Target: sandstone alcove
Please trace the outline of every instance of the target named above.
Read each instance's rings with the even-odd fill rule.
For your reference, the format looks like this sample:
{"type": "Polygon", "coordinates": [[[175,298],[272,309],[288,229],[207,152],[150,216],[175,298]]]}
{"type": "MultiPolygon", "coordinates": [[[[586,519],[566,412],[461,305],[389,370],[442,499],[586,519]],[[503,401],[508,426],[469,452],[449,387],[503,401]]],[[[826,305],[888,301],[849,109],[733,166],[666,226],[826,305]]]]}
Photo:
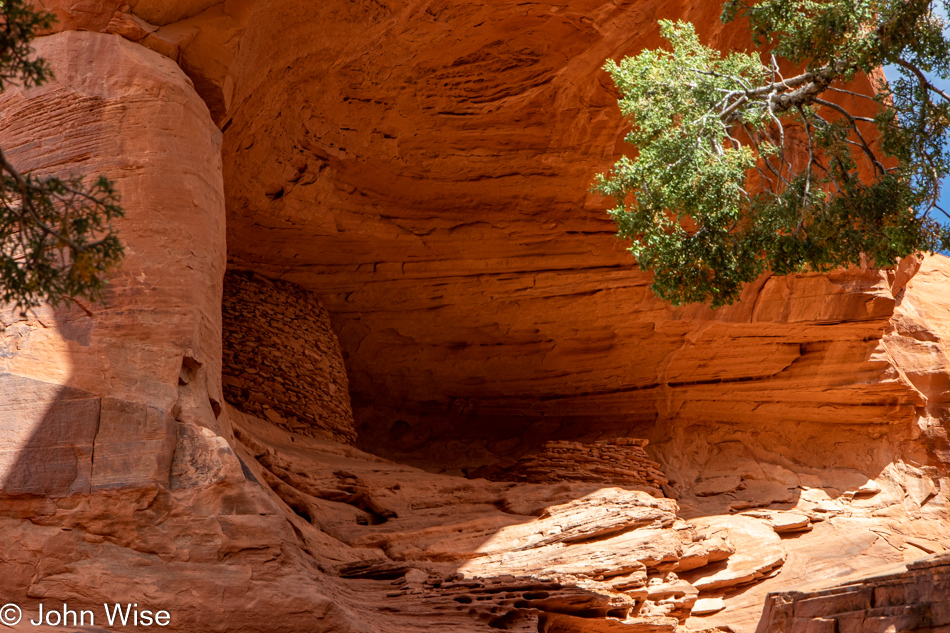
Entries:
{"type": "MultiPolygon", "coordinates": [[[[0,96],[0,146],[25,169],[106,173],[117,181],[128,215],[119,228],[128,250],[105,304],[4,316],[0,359],[3,549],[0,588],[29,613],[41,601],[79,606],[130,600],[170,610],[175,630],[270,631],[616,631],[755,630],[761,616],[800,599],[765,597],[817,578],[832,579],[945,551],[948,544],[946,480],[950,263],[945,258],[909,259],[890,274],[863,269],[759,280],[729,309],[671,308],[648,293],[649,277],[632,266],[589,183],[620,152],[623,125],[600,67],[604,60],[657,44],[657,18],[691,19],[709,41],[728,49],[738,35],[718,24],[719,7],[707,3],[580,0],[560,5],[439,0],[89,2],[43,1],[61,17],[57,30],[35,43],[57,72],[50,85],[0,96]]],[[[945,562],[901,568],[892,618],[928,606],[915,587],[928,582],[941,591],[945,562]]],[[[876,586],[869,581],[832,594],[848,596],[876,586]]]]}

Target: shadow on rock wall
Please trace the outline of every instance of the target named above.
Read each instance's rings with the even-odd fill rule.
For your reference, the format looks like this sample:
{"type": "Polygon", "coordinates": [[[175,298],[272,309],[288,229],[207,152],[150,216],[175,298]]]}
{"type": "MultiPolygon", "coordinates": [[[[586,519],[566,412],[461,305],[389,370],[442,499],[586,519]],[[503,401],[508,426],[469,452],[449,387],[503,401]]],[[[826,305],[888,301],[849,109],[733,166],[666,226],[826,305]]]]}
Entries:
{"type": "MultiPolygon", "coordinates": [[[[809,475],[762,462],[745,477],[742,473],[756,462],[741,452],[731,453],[736,462],[730,483],[706,478],[707,488],[682,495],[677,503],[628,488],[566,479],[549,483],[486,481],[432,474],[372,457],[353,448],[290,435],[266,423],[244,416],[236,426],[241,446],[259,479],[269,485],[293,513],[290,519],[326,572],[341,576],[351,595],[346,604],[369,619],[390,622],[409,632],[434,621],[448,631],[503,629],[535,632],[539,617],[544,631],[601,631],[595,620],[624,613],[659,630],[671,630],[682,621],[695,628],[726,624],[741,632],[755,629],[766,593],[812,579],[836,577],[927,554],[927,548],[942,549],[950,540],[936,508],[913,509],[876,482],[885,471],[827,471],[828,481],[848,490],[837,490],[817,479],[801,484],[809,475]],[[379,605],[371,613],[359,604],[379,605]]],[[[725,445],[719,455],[731,455],[725,445]]]]}

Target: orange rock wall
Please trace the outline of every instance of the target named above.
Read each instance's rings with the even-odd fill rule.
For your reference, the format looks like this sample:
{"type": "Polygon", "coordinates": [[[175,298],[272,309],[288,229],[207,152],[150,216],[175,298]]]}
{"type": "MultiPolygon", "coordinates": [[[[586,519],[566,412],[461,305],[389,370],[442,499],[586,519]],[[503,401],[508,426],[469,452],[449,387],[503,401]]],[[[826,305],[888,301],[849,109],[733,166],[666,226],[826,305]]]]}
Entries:
{"type": "Polygon", "coordinates": [[[110,279],[104,306],[77,301],[61,310],[42,308],[24,317],[7,311],[0,316],[0,528],[5,536],[0,555],[0,593],[24,610],[23,628],[37,615],[40,603],[94,610],[97,628],[105,625],[102,603],[133,603],[169,611],[174,631],[312,631],[314,618],[322,618],[330,630],[360,631],[327,590],[312,558],[307,560],[278,499],[257,481],[232,448],[232,411],[225,405],[221,387],[221,296],[225,264],[224,203],[219,132],[187,76],[168,58],[113,34],[67,31],[36,40],[36,51],[50,62],[56,78],[45,86],[27,91],[9,90],[0,97],[0,145],[19,169],[107,176],[115,181],[127,216],[116,225],[127,255],[110,279]]]}
{"type": "Polygon", "coordinates": [[[553,7],[497,0],[485,3],[371,2],[317,4],[288,10],[278,3],[258,1],[250,15],[227,77],[230,108],[222,121],[229,218],[229,255],[235,264],[302,285],[323,296],[344,350],[361,445],[402,458],[437,456],[465,452],[476,466],[527,448],[519,439],[578,438],[680,420],[750,424],[764,416],[798,424],[910,421],[919,401],[875,353],[895,304],[886,277],[861,271],[763,280],[749,288],[741,305],[713,312],[701,308],[673,309],[651,297],[650,276],[635,270],[604,211],[610,202],[588,192],[591,180],[623,151],[622,124],[603,61],[659,45],[657,18],[694,20],[705,42],[728,49],[741,43],[741,31],[720,25],[716,3],[579,1],[553,7]],[[314,39],[311,25],[320,23],[322,36],[314,39]]]}
{"type": "MultiPolygon", "coordinates": [[[[236,266],[300,284],[325,298],[344,351],[362,444],[395,456],[439,455],[455,440],[464,441],[473,467],[536,446],[545,439],[573,439],[679,422],[752,424],[767,416],[792,424],[912,423],[923,400],[883,358],[880,345],[895,303],[889,278],[861,271],[763,280],[749,288],[741,305],[713,312],[698,308],[673,310],[650,296],[649,276],[634,269],[603,211],[609,202],[587,192],[594,174],[609,167],[622,150],[622,125],[602,61],[658,45],[657,18],[694,20],[705,42],[727,49],[744,43],[741,31],[719,25],[716,4],[580,1],[557,7],[496,0],[487,3],[365,2],[300,6],[262,0],[232,0],[212,6],[199,1],[173,3],[164,8],[140,1],[118,12],[146,23],[151,47],[167,41],[224,131],[224,175],[227,194],[229,255],[236,266]]],[[[92,13],[69,0],[48,1],[72,21],[92,13]]],[[[117,27],[120,21],[84,26],[138,36],[117,27]]]]}
{"type": "MultiPolygon", "coordinates": [[[[223,184],[217,169],[220,162],[220,136],[182,71],[171,61],[115,36],[70,31],[39,39],[34,46],[56,71],[56,81],[26,92],[8,91],[1,96],[0,143],[19,169],[90,175],[109,174],[114,178],[128,217],[117,223],[126,251],[123,267],[110,281],[106,306],[75,302],[57,314],[44,308],[26,317],[13,314],[3,317],[8,343],[0,368],[5,375],[4,401],[16,428],[5,447],[9,457],[25,446],[38,457],[8,468],[27,468],[35,486],[50,472],[59,492],[133,484],[168,483],[170,461],[175,450],[177,425],[186,421],[221,431],[212,411],[212,402],[221,403],[220,280],[225,265],[223,184]],[[78,479],[69,485],[59,469],[67,469],[78,479]],[[185,382],[193,388],[187,401],[181,397],[185,382]]],[[[4,490],[17,491],[16,476],[4,490]]]]}
{"type": "Polygon", "coordinates": [[[629,615],[651,631],[723,625],[753,631],[767,593],[811,577],[855,572],[950,547],[947,514],[948,262],[939,256],[884,274],[865,270],[761,279],[731,309],[671,308],[649,295],[649,276],[633,268],[588,183],[622,151],[622,128],[602,61],[657,45],[657,17],[695,20],[707,42],[728,48],[740,41],[738,31],[720,27],[714,3],[581,0],[562,5],[414,0],[290,3],[273,0],[94,2],[43,0],[61,15],[60,32],[37,42],[58,73],[55,84],[1,97],[0,143],[24,169],[73,169],[117,178],[129,216],[119,227],[129,252],[106,304],[2,319],[0,435],[4,596],[94,604],[106,600],[174,599],[178,630],[479,631],[501,624],[524,631],[616,630],[614,616],[629,615]],[[222,400],[220,318],[226,216],[231,263],[321,295],[341,341],[361,443],[379,453],[454,474],[532,452],[548,440],[649,437],[648,455],[661,464],[670,498],[657,500],[600,484],[490,482],[431,474],[294,432],[231,408],[222,400]],[[603,510],[627,504],[630,517],[603,510]]]}

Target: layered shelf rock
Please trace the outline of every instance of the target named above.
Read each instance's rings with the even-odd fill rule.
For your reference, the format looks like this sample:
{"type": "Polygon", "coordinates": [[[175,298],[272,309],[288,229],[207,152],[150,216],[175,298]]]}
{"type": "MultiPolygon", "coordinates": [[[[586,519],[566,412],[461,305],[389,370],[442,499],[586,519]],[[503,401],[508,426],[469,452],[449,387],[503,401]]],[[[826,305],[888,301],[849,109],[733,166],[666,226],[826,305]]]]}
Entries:
{"type": "MultiPolygon", "coordinates": [[[[619,155],[622,124],[600,68],[604,59],[657,46],[656,16],[696,21],[705,43],[727,49],[738,41],[713,4],[582,0],[557,7],[519,2],[280,2],[276,0],[48,1],[66,31],[36,41],[57,79],[37,89],[4,91],[0,144],[25,169],[106,174],[117,181],[128,216],[119,224],[127,258],[110,280],[107,308],[81,304],[24,317],[4,314],[0,355],[3,440],[1,588],[9,601],[102,605],[103,601],[173,600],[178,630],[365,633],[482,632],[500,626],[531,632],[754,630],[766,596],[817,575],[849,574],[950,546],[948,463],[950,266],[945,258],[907,259],[890,273],[861,269],[763,279],[749,285],[741,303],[718,311],[665,306],[648,293],[649,275],[635,269],[588,184],[619,155]],[[237,333],[253,330],[231,359],[229,398],[257,417],[228,406],[222,394],[219,305],[226,250],[235,266],[284,281],[231,291],[237,333]],[[503,460],[526,482],[467,480],[403,466],[313,435],[318,427],[347,442],[359,426],[362,446],[454,474],[503,460]],[[256,348],[317,349],[334,338],[313,294],[321,295],[343,344],[312,364],[265,361],[256,348]],[[588,444],[613,436],[649,437],[650,445],[588,444]],[[353,424],[347,412],[344,357],[356,407],[353,424]]],[[[925,594],[885,591],[892,614],[859,608],[863,620],[936,608],[925,594]]],[[[811,621],[802,626],[825,629],[840,613],[811,621]]]]}
{"type": "MultiPolygon", "coordinates": [[[[703,593],[742,587],[775,573],[786,559],[781,540],[768,518],[737,516],[687,521],[679,518],[677,502],[629,487],[576,480],[545,483],[491,481],[443,476],[381,461],[352,449],[343,450],[310,438],[291,438],[285,430],[243,417],[236,436],[259,481],[266,482],[295,516],[295,525],[309,541],[319,542],[318,532],[346,544],[359,559],[338,564],[333,570],[359,603],[375,604],[371,617],[406,632],[436,623],[446,631],[476,631],[483,627],[522,631],[672,631],[682,628],[699,600],[702,614],[716,613],[703,593]]],[[[609,450],[632,446],[642,451],[642,441],[606,443],[609,450]]]]}

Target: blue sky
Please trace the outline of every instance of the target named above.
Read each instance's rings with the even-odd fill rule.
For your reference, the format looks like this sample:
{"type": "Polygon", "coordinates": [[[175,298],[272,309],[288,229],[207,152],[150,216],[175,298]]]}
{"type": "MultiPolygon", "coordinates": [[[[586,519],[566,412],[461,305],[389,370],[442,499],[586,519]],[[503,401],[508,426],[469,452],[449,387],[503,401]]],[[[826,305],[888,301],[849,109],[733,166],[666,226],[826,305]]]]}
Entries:
{"type": "MultiPolygon", "coordinates": [[[[939,205],[950,213],[950,183],[946,178],[941,189],[939,205]]],[[[950,82],[935,76],[928,74],[928,78],[936,86],[946,92],[950,87],[950,82]]],[[[884,69],[886,77],[890,79],[897,76],[902,73],[898,67],[890,66],[886,66],[884,69]]],[[[950,225],[950,221],[939,211],[935,210],[931,216],[943,225],[950,225]]]]}
{"type": "MultiPolygon", "coordinates": [[[[941,188],[941,192],[939,204],[942,208],[950,212],[950,179],[945,179],[941,188]]],[[[950,89],[950,81],[928,74],[928,78],[936,86],[946,92],[950,89]]],[[[891,66],[885,66],[884,70],[887,78],[893,78],[901,74],[901,70],[897,67],[891,66]]],[[[944,225],[950,225],[950,221],[941,213],[936,209],[931,216],[944,225]]],[[[946,9],[943,3],[938,2],[936,9],[937,14],[944,18],[945,25],[948,21],[947,18],[946,9]]]]}

